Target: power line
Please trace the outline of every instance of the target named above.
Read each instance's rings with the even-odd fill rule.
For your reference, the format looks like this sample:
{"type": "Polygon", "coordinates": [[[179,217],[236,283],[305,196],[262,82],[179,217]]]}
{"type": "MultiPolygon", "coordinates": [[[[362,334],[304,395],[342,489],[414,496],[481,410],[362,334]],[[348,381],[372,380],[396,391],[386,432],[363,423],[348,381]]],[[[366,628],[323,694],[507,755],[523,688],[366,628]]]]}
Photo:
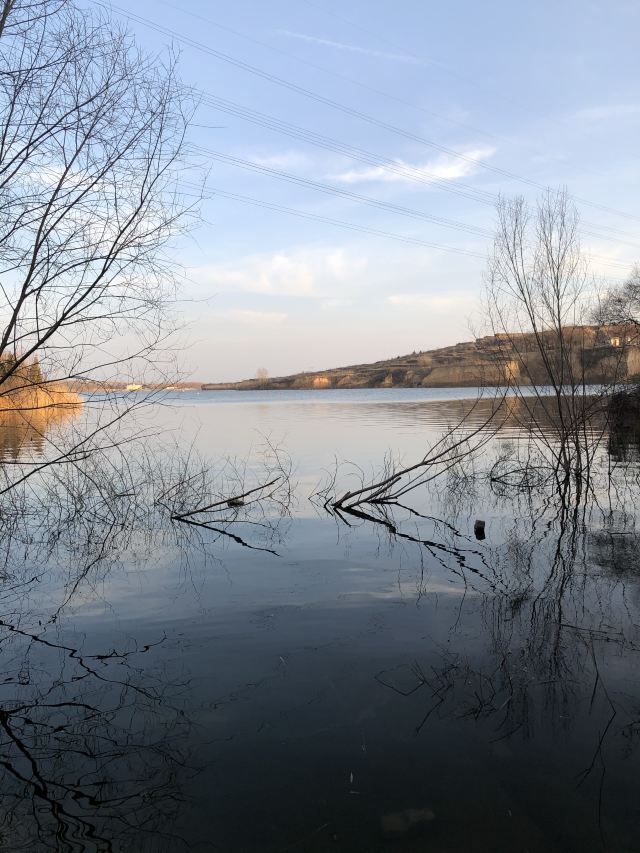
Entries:
{"type": "MultiPolygon", "coordinates": [[[[319,222],[348,230],[380,237],[411,245],[433,249],[479,259],[486,260],[486,254],[471,250],[424,240],[410,236],[373,228],[355,223],[324,216],[310,212],[247,196],[213,187],[207,187],[207,192],[212,194],[209,198],[217,196],[261,208],[266,209],[315,222],[319,222]]],[[[587,253],[586,257],[595,260],[605,260],[605,265],[614,270],[624,266],[608,259],[587,253]]],[[[624,279],[607,276],[605,280],[616,283],[622,283],[624,279]]],[[[197,186],[184,181],[182,185],[188,188],[197,186]]]]}
{"type": "Polygon", "coordinates": [[[601,231],[608,232],[614,235],[634,240],[637,239],[637,235],[624,231],[613,226],[608,225],[596,224],[584,221],[583,226],[593,229],[600,229],[601,231]]]}
{"type": "MultiPolygon", "coordinates": [[[[402,174],[414,180],[418,180],[431,186],[437,186],[453,193],[477,200],[481,200],[491,204],[495,203],[495,196],[485,191],[480,191],[467,186],[464,190],[458,187],[454,188],[448,183],[424,171],[398,164],[393,161],[379,162],[383,158],[373,159],[377,155],[371,155],[361,149],[357,149],[326,137],[318,135],[277,119],[240,106],[204,92],[203,97],[205,101],[216,108],[236,115],[244,119],[296,137],[323,147],[328,147],[332,150],[336,150],[348,156],[355,157],[359,153],[359,159],[372,165],[402,174]]],[[[314,93],[275,77],[227,55],[185,37],[186,41],[191,42],[200,49],[204,50],[242,67],[259,74],[287,86],[308,94],[312,97],[316,97],[314,93]]],[[[155,29],[163,30],[169,33],[174,33],[178,39],[183,38],[167,28],[158,26],[140,16],[129,14],[115,7],[119,11],[123,14],[150,26],[155,29]]],[[[488,166],[484,163],[452,151],[453,155],[484,167],[488,166]]],[[[601,236],[594,232],[585,232],[589,236],[601,236]]],[[[464,228],[472,228],[475,226],[467,226],[463,223],[457,223],[464,228]]],[[[603,209],[607,209],[601,205],[593,205],[603,209]]],[[[365,203],[371,204],[373,200],[369,200],[365,203]]],[[[93,0],[100,5],[99,0],[93,0]]],[[[291,181],[296,179],[290,176],[291,181]]],[[[329,102],[329,98],[323,100],[329,102]]],[[[337,105],[340,109],[343,105],[337,105]]],[[[348,111],[351,108],[345,107],[348,111]]],[[[535,182],[527,181],[534,184],[535,182]]]]}
{"type": "Polygon", "coordinates": [[[243,195],[226,191],[218,188],[208,187],[209,191],[218,196],[263,208],[314,221],[332,225],[342,228],[394,240],[404,243],[453,253],[474,258],[485,259],[487,255],[477,252],[457,247],[440,244],[412,237],[365,226],[312,213],[243,195]]]}
{"type": "Polygon", "coordinates": [[[616,237],[612,237],[606,234],[602,234],[595,230],[581,226],[580,232],[581,236],[593,237],[597,239],[613,240],[615,242],[636,249],[636,251],[640,252],[640,246],[636,243],[632,243],[629,241],[616,237]]]}
{"type": "MultiPolygon", "coordinates": [[[[159,0],[166,6],[202,21],[216,28],[229,33],[280,55],[293,59],[302,64],[404,105],[431,117],[456,125],[491,139],[502,140],[513,145],[513,140],[492,132],[473,126],[449,116],[434,112],[400,97],[376,88],[360,81],[274,46],[192,11],[183,9],[165,0],[159,0]]],[[[397,50],[403,49],[398,45],[364,27],[309,0],[303,0],[308,5],[370,35],[397,50]]],[[[460,80],[475,83],[475,82],[455,72],[447,66],[437,61],[427,60],[431,64],[440,68],[460,80]]],[[[585,204],[594,204],[585,200],[585,204]]],[[[505,99],[513,104],[512,99],[505,99]]]]}
{"type": "MultiPolygon", "coordinates": [[[[388,38],[377,33],[348,18],[329,9],[325,5],[321,5],[311,0],[301,0],[307,5],[352,27],[370,36],[394,50],[404,51],[404,48],[388,38]]],[[[460,73],[441,61],[428,59],[428,63],[467,85],[471,85],[487,93],[486,89],[478,85],[477,79],[460,73]]],[[[500,99],[511,106],[522,106],[519,102],[501,92],[497,92],[500,99]]],[[[496,91],[492,89],[491,94],[495,97],[496,91]]]]}
{"type": "MultiPolygon", "coordinates": [[[[165,0],[160,0],[163,5],[202,21],[216,28],[229,33],[285,57],[290,58],[302,64],[342,80],[411,108],[426,115],[461,127],[491,139],[502,140],[514,144],[512,140],[498,134],[481,129],[458,120],[452,117],[434,112],[400,97],[376,88],[353,78],[274,46],[190,10],[181,8],[165,0]]],[[[304,0],[307,4],[367,33],[398,50],[400,47],[359,25],[354,22],[317,5],[309,0],[304,0]]],[[[456,73],[441,63],[428,61],[461,80],[469,79],[456,73]]],[[[596,233],[590,234],[583,232],[589,236],[603,236],[596,233]]],[[[610,229],[600,226],[605,230],[615,231],[617,229],[610,229]]],[[[626,243],[636,248],[636,244],[626,243]]],[[[631,236],[622,232],[623,236],[631,236]]]]}
{"type": "Polygon", "coordinates": [[[385,157],[314,132],[269,115],[216,96],[194,90],[198,94],[202,94],[202,103],[227,114],[233,115],[256,125],[273,130],[284,135],[342,155],[376,168],[380,168],[406,179],[433,187],[437,187],[453,194],[493,206],[497,197],[494,193],[477,189],[459,182],[454,185],[432,173],[385,157]]]}
{"type": "MultiPolygon", "coordinates": [[[[459,182],[454,185],[424,170],[394,161],[388,159],[360,148],[353,147],[332,138],[324,136],[230,101],[206,94],[203,99],[203,103],[259,126],[274,130],[290,138],[298,139],[316,146],[351,158],[409,181],[421,183],[431,188],[435,187],[470,200],[494,206],[499,197],[495,194],[478,190],[459,182]]],[[[590,225],[590,230],[582,229],[583,235],[611,241],[611,236],[598,233],[597,226],[590,225]]],[[[637,244],[614,238],[618,242],[625,242],[632,247],[640,250],[637,244]]],[[[628,236],[632,236],[615,229],[607,229],[628,236]]],[[[298,183],[305,179],[292,178],[298,183]]],[[[464,227],[475,227],[460,223],[464,227]]]]}
{"type": "MultiPolygon", "coordinates": [[[[432,118],[452,124],[493,140],[499,140],[514,144],[514,140],[507,137],[472,126],[451,116],[441,114],[427,109],[406,99],[377,88],[327,67],[255,38],[233,28],[187,9],[175,5],[167,0],[159,0],[163,5],[206,23],[215,28],[231,34],[280,55],[294,60],[299,63],[378,95],[408,107],[432,118]]],[[[432,64],[442,67],[440,63],[432,64]]]]}
{"type": "MultiPolygon", "coordinates": [[[[536,181],[460,153],[450,148],[381,120],[273,74],[202,43],[162,25],[123,9],[116,4],[106,4],[98,0],[92,0],[95,4],[115,11],[125,17],[204,52],[222,61],[277,85],[348,115],[417,143],[457,158],[498,175],[523,183],[546,192],[549,187],[536,181]]],[[[572,199],[580,203],[621,217],[640,221],[640,216],[621,211],[571,194],[572,199]]]]}
{"type": "Polygon", "coordinates": [[[424,137],[418,135],[327,97],[269,72],[175,31],[122,8],[115,4],[106,5],[97,0],[91,0],[96,4],[113,10],[125,17],[149,27],[165,35],[170,36],[233,66],[336,110],[355,118],[401,136],[409,140],[483,168],[501,176],[516,180],[544,190],[549,188],[530,179],[481,161],[424,137]]]}
{"type": "Polygon", "coordinates": [[[425,220],[441,226],[483,237],[491,237],[491,232],[484,228],[433,215],[371,197],[365,196],[320,182],[314,181],[269,167],[258,163],[197,146],[195,149],[218,161],[249,170],[321,192],[334,195],[363,204],[405,216],[425,220]]]}

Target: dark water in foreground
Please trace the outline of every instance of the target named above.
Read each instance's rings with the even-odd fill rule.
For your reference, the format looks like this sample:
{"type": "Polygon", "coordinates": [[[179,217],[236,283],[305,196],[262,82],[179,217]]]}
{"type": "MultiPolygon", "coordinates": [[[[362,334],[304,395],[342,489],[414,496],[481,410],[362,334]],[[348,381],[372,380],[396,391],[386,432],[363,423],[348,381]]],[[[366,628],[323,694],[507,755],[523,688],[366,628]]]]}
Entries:
{"type": "MultiPolygon", "coordinates": [[[[476,476],[444,476],[391,514],[394,529],[365,517],[334,519],[307,499],[337,455],[371,471],[390,449],[411,462],[469,407],[450,391],[383,392],[187,395],[145,412],[149,423],[167,425],[204,452],[259,456],[264,436],[285,448],[294,462],[296,487],[291,517],[270,517],[268,529],[241,529],[246,542],[277,551],[277,556],[202,532],[191,544],[139,528],[122,553],[104,554],[79,578],[76,569],[88,556],[81,552],[44,568],[30,552],[17,572],[8,571],[3,592],[0,759],[3,765],[1,851],[300,851],[462,853],[640,851],[640,669],[640,579],[633,462],[622,470],[614,492],[599,492],[577,511],[559,505],[539,482],[531,492],[476,476]],[[486,520],[486,539],[477,541],[472,528],[477,517],[486,520]]],[[[503,431],[483,451],[484,460],[507,455],[520,440],[526,416],[515,404],[503,431]]],[[[598,466],[611,464],[604,450],[598,466]]]]}

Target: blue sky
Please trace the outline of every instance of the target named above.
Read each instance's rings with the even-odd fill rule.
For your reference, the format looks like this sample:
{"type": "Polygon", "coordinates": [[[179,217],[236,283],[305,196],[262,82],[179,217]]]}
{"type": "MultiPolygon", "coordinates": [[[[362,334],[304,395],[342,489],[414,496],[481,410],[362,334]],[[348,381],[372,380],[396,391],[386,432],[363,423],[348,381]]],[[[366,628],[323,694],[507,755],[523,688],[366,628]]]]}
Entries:
{"type": "MultiPolygon", "coordinates": [[[[207,157],[209,187],[222,192],[205,201],[202,226],[178,250],[186,271],[185,307],[192,344],[184,359],[195,378],[216,381],[254,376],[260,366],[274,375],[373,360],[462,341],[479,322],[478,299],[495,215],[494,196],[523,194],[534,202],[542,186],[565,186],[580,202],[585,248],[593,255],[593,272],[618,280],[640,255],[640,204],[640,64],[637,60],[640,3],[634,2],[432,2],[373,0],[237,0],[233,3],[128,0],[127,12],[174,32],[183,81],[213,98],[199,107],[190,142],[216,153],[207,157]],[[255,68],[252,72],[212,54],[214,50],[255,68]],[[251,122],[239,116],[239,107],[262,113],[251,122]],[[317,218],[293,216],[273,207],[289,208],[317,218]],[[328,223],[327,219],[348,223],[365,232],[328,223]],[[258,207],[231,195],[272,206],[258,207]],[[376,201],[366,205],[349,193],[376,201]]],[[[130,26],[141,44],[153,50],[169,44],[171,36],[131,17],[130,26]]]]}

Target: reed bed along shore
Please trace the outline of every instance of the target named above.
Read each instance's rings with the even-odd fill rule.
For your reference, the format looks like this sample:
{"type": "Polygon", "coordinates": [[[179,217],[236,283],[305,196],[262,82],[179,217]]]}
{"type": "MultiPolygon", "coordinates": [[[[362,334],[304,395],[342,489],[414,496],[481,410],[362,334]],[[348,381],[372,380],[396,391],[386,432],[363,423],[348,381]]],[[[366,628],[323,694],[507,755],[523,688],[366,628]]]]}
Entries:
{"type": "Polygon", "coordinates": [[[30,412],[46,410],[74,409],[83,406],[83,399],[79,394],[71,390],[63,383],[52,382],[30,387],[9,389],[3,392],[0,387],[0,412],[4,415],[9,413],[24,414],[30,412]]]}

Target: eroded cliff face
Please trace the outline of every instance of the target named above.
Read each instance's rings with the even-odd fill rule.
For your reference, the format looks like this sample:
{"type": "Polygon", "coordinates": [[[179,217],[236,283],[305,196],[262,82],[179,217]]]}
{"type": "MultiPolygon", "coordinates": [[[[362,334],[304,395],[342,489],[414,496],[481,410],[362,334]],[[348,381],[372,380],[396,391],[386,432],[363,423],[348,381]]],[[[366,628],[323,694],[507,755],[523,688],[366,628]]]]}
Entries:
{"type": "Polygon", "coordinates": [[[349,388],[434,387],[467,387],[503,385],[514,381],[520,384],[549,384],[550,369],[560,376],[560,365],[577,380],[590,384],[640,379],[640,339],[604,328],[587,327],[568,328],[560,346],[554,334],[549,333],[542,342],[544,353],[532,335],[492,336],[435,350],[417,353],[374,363],[337,368],[314,373],[304,373],[264,380],[251,379],[238,382],[202,385],[204,390],[263,390],[349,388]]]}

